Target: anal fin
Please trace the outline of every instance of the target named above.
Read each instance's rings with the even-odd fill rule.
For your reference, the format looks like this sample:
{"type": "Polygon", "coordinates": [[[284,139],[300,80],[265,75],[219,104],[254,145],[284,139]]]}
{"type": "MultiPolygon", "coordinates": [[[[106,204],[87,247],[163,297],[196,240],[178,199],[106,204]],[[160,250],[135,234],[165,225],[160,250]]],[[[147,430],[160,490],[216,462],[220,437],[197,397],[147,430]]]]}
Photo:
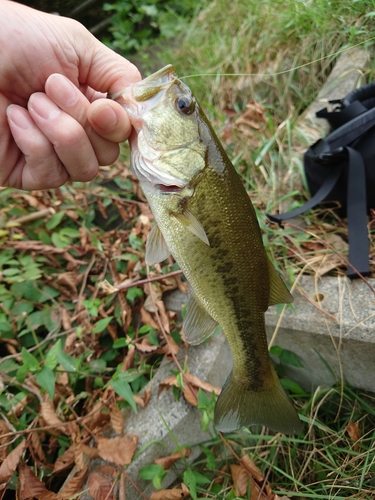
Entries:
{"type": "Polygon", "coordinates": [[[292,303],[294,299],[293,298],[282,279],[277,272],[269,259],[267,259],[268,265],[268,269],[270,281],[270,287],[269,306],[274,305],[281,303],[292,303]]]}

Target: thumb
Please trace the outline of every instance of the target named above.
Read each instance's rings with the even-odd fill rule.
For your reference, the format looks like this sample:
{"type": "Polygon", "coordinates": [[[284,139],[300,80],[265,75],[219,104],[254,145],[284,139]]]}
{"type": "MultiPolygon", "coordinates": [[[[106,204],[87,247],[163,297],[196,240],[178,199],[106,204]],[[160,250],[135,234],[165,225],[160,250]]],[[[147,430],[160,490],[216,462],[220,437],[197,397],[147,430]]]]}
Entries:
{"type": "Polygon", "coordinates": [[[137,82],[141,79],[141,75],[136,66],[97,40],[90,32],[86,31],[86,34],[89,38],[86,44],[80,45],[83,49],[78,52],[79,62],[80,82],[86,84],[90,87],[98,91],[106,93],[113,93],[119,91],[133,83],[137,82]],[[88,46],[91,50],[85,50],[88,46]]]}

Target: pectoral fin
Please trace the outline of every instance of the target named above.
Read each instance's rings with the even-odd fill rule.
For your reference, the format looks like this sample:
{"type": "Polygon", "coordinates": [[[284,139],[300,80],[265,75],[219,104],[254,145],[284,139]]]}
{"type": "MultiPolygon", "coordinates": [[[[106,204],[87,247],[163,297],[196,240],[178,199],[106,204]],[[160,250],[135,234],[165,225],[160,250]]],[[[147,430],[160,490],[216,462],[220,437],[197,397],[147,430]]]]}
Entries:
{"type": "Polygon", "coordinates": [[[167,258],[171,254],[167,246],[163,236],[158,226],[154,225],[149,234],[146,243],[146,250],[145,259],[147,265],[152,265],[161,262],[167,258]]]}
{"type": "Polygon", "coordinates": [[[190,231],[200,239],[206,244],[210,246],[208,238],[204,229],[202,225],[192,212],[187,209],[182,213],[174,212],[170,215],[172,215],[190,231]]]}
{"type": "Polygon", "coordinates": [[[274,305],[281,303],[292,303],[294,299],[293,298],[283,281],[275,269],[272,263],[268,259],[268,269],[270,281],[270,289],[269,306],[274,305]]]}
{"type": "Polygon", "coordinates": [[[190,297],[187,306],[187,312],[183,322],[183,333],[186,340],[189,344],[196,345],[201,343],[211,335],[212,335],[218,324],[206,311],[196,296],[194,292],[190,292],[190,297]]]}

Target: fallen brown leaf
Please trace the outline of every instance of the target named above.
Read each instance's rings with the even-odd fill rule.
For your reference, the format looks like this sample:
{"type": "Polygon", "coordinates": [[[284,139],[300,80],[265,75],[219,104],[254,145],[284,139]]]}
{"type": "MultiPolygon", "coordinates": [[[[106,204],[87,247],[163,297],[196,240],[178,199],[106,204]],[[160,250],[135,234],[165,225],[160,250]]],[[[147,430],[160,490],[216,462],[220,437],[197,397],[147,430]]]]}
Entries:
{"type": "Polygon", "coordinates": [[[108,438],[98,436],[97,439],[98,443],[97,447],[99,452],[100,457],[116,464],[117,465],[121,466],[130,464],[138,443],[138,436],[129,436],[127,435],[122,437],[108,438]]]}
{"type": "Polygon", "coordinates": [[[188,458],[191,452],[191,449],[187,448],[182,448],[181,450],[167,456],[155,459],[153,463],[160,465],[165,469],[163,470],[168,470],[176,461],[181,459],[182,458],[188,458]]]}
{"type": "Polygon", "coordinates": [[[124,427],[124,418],[121,411],[115,402],[109,407],[110,421],[113,429],[118,435],[122,435],[124,427]]]}
{"type": "Polygon", "coordinates": [[[34,499],[35,498],[38,500],[60,500],[59,496],[55,493],[49,491],[44,484],[40,479],[36,477],[31,468],[23,464],[19,464],[19,481],[20,485],[19,492],[19,499],[22,500],[34,499]]]}
{"type": "Polygon", "coordinates": [[[90,474],[87,482],[87,486],[90,494],[94,500],[114,500],[114,496],[113,491],[115,483],[107,476],[102,475],[98,472],[94,472],[90,474]]]}
{"type": "Polygon", "coordinates": [[[48,399],[47,399],[41,403],[41,415],[46,423],[47,425],[54,426],[58,431],[66,434],[67,432],[62,422],[58,417],[55,410],[53,403],[48,399]]]}
{"type": "Polygon", "coordinates": [[[250,458],[248,455],[244,455],[241,459],[241,464],[250,474],[256,481],[261,482],[264,480],[264,477],[260,470],[250,458]]]}
{"type": "Polygon", "coordinates": [[[11,451],[0,466],[0,484],[5,483],[10,480],[17,467],[19,463],[23,453],[26,448],[26,440],[22,440],[16,448],[11,451]]]}
{"type": "Polygon", "coordinates": [[[190,494],[189,490],[185,487],[187,489],[180,489],[176,488],[156,491],[151,494],[150,500],[179,500],[185,498],[190,495],[190,494]]]}
{"type": "Polygon", "coordinates": [[[46,463],[46,459],[40,440],[38,432],[31,432],[27,440],[28,446],[29,449],[35,461],[35,459],[36,459],[40,461],[45,467],[46,463]]]}
{"type": "Polygon", "coordinates": [[[350,438],[355,442],[353,446],[354,451],[358,451],[359,449],[357,442],[360,438],[360,433],[359,429],[358,424],[350,420],[348,424],[345,428],[350,438]]]}
{"type": "Polygon", "coordinates": [[[54,473],[62,470],[73,465],[75,457],[75,450],[76,446],[77,445],[73,444],[68,448],[67,448],[63,454],[57,458],[54,465],[53,472],[54,473]]]}
{"type": "Polygon", "coordinates": [[[82,486],[88,470],[88,467],[85,468],[77,472],[67,481],[59,492],[59,497],[64,500],[68,500],[81,491],[82,486]]]}
{"type": "Polygon", "coordinates": [[[8,426],[5,421],[1,419],[0,422],[0,459],[1,461],[5,459],[7,457],[8,453],[8,448],[7,444],[11,441],[11,436],[2,436],[5,434],[9,434],[10,430],[8,426]]]}
{"type": "Polygon", "coordinates": [[[241,497],[245,495],[248,490],[249,486],[249,482],[252,480],[248,472],[244,468],[239,465],[235,464],[231,464],[230,469],[232,477],[233,484],[233,488],[236,496],[240,496],[241,497]]]}

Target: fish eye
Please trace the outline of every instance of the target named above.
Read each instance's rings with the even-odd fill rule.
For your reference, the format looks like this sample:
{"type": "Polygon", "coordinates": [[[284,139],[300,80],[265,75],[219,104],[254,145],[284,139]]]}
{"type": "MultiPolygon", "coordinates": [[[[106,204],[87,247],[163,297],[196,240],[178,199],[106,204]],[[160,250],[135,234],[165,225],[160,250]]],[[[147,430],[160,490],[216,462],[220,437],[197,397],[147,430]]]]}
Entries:
{"type": "Polygon", "coordinates": [[[189,115],[194,111],[195,107],[195,103],[190,97],[184,96],[178,96],[175,101],[175,105],[178,111],[184,114],[189,115]]]}

